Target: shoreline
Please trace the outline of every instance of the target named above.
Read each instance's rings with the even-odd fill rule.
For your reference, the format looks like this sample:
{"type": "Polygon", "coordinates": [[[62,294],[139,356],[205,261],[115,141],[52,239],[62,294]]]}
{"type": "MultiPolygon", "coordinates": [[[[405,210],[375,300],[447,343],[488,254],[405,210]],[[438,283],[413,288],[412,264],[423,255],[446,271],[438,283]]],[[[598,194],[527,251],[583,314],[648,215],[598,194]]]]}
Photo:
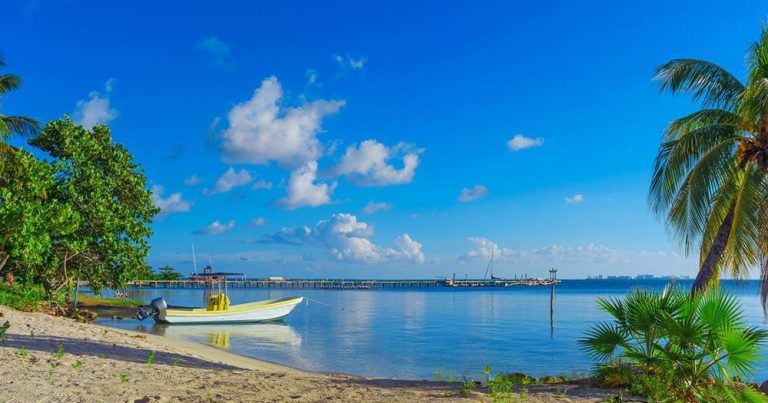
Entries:
{"type": "MultiPolygon", "coordinates": [[[[46,314],[15,311],[0,305],[0,323],[7,320],[11,324],[5,341],[0,341],[0,400],[13,402],[42,401],[125,401],[156,402],[181,401],[492,401],[484,387],[477,387],[463,395],[461,383],[367,378],[348,375],[312,373],[266,361],[235,354],[198,343],[51,316],[46,314]]],[[[589,388],[573,383],[547,385],[529,385],[524,392],[529,402],[600,402],[610,391],[589,388]]]]}

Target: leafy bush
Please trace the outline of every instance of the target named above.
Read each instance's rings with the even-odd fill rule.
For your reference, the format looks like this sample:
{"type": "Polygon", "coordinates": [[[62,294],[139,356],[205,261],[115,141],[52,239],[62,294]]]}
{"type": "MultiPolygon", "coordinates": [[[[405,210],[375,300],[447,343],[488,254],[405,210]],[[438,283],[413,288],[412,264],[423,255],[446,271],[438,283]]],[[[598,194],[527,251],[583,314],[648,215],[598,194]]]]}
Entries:
{"type": "Polygon", "coordinates": [[[595,376],[606,387],[631,387],[631,392],[653,399],[673,398],[686,401],[765,401],[762,395],[737,381],[751,376],[759,357],[759,349],[768,337],[766,331],[745,324],[743,311],[736,298],[715,288],[689,296],[671,284],[661,293],[640,289],[633,290],[623,299],[616,298],[598,299],[599,308],[613,316],[613,321],[600,323],[590,329],[580,343],[598,364],[595,376]]]}
{"type": "Polygon", "coordinates": [[[17,310],[26,311],[37,311],[43,308],[45,300],[45,293],[42,286],[29,285],[25,286],[14,284],[0,283],[0,305],[4,305],[17,310]]]}

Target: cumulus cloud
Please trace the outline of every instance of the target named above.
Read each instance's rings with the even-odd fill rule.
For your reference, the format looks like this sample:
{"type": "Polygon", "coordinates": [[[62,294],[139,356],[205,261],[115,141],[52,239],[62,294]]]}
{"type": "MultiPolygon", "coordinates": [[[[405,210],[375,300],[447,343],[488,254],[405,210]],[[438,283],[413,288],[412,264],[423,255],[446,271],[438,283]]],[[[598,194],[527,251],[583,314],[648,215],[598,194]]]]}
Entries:
{"type": "Polygon", "coordinates": [[[267,225],[268,221],[265,217],[257,217],[251,220],[251,224],[256,227],[261,227],[267,225]]]}
{"type": "Polygon", "coordinates": [[[158,184],[151,187],[151,199],[154,205],[161,210],[158,217],[162,218],[170,214],[190,211],[192,203],[190,201],[184,200],[181,193],[174,193],[163,199],[164,188],[158,184]]]}
{"type": "Polygon", "coordinates": [[[243,169],[236,171],[234,168],[230,167],[223,175],[218,178],[213,189],[211,190],[207,189],[203,190],[205,194],[210,195],[228,192],[233,189],[247,184],[252,181],[252,176],[247,170],[243,169]]]}
{"type": "Polygon", "coordinates": [[[511,139],[507,143],[508,148],[512,151],[516,152],[524,149],[542,146],[544,144],[544,140],[541,138],[533,138],[527,137],[521,134],[517,134],[511,139]]]}
{"type": "Polygon", "coordinates": [[[214,36],[209,37],[204,37],[197,43],[197,48],[209,54],[212,58],[214,64],[219,67],[233,67],[233,64],[230,59],[230,53],[232,46],[229,44],[220,40],[214,36]]]}
{"type": "Polygon", "coordinates": [[[392,204],[385,202],[376,202],[371,199],[361,211],[365,214],[372,214],[376,212],[381,211],[388,210],[392,208],[392,204]]]}
{"type": "Polygon", "coordinates": [[[275,233],[265,236],[262,242],[269,243],[282,243],[296,245],[317,245],[325,247],[333,259],[341,261],[360,263],[382,263],[396,261],[423,263],[425,259],[421,244],[413,239],[406,233],[393,240],[396,248],[387,248],[374,244],[371,240],[375,231],[370,224],[358,221],[356,216],[342,213],[333,215],[329,220],[321,220],[313,227],[304,227],[284,228],[275,233]]]}
{"type": "Polygon", "coordinates": [[[259,179],[255,181],[253,186],[252,187],[253,189],[258,190],[267,190],[272,189],[273,185],[272,182],[264,180],[265,179],[259,179]]]}
{"type": "Polygon", "coordinates": [[[565,197],[565,202],[569,204],[577,204],[583,202],[585,198],[582,194],[576,194],[570,197],[565,197]]]}
{"type": "Polygon", "coordinates": [[[360,186],[383,186],[410,183],[415,175],[415,171],[419,164],[419,155],[421,151],[403,143],[398,144],[392,147],[388,147],[374,140],[366,140],[358,145],[351,145],[347,147],[346,151],[339,164],[330,170],[332,174],[345,176],[350,181],[360,186]],[[390,163],[394,160],[400,160],[400,169],[390,163]]]}
{"type": "Polygon", "coordinates": [[[105,89],[103,95],[97,91],[90,92],[88,100],[80,100],[76,102],[76,108],[73,115],[76,123],[90,129],[97,124],[108,124],[118,116],[118,111],[110,106],[110,96],[115,79],[108,79],[105,84],[105,89]]]}
{"type": "Polygon", "coordinates": [[[332,57],[333,59],[341,69],[342,73],[348,70],[363,70],[367,61],[367,58],[362,56],[354,57],[347,53],[346,55],[333,54],[332,57]]]}
{"type": "Polygon", "coordinates": [[[287,187],[287,193],[285,197],[277,201],[278,205],[289,209],[293,209],[305,206],[318,206],[330,203],[332,194],[336,186],[336,182],[328,183],[315,183],[317,176],[317,161],[310,161],[300,168],[292,172],[287,187]]]}
{"type": "Polygon", "coordinates": [[[188,186],[195,186],[201,183],[201,179],[195,174],[192,175],[184,179],[184,184],[188,186]]]}
{"type": "Polygon", "coordinates": [[[423,263],[425,260],[425,256],[422,250],[422,244],[414,240],[406,233],[396,238],[394,242],[399,249],[401,255],[407,260],[412,261],[418,263],[423,263]]]}
{"type": "Polygon", "coordinates": [[[235,221],[230,219],[227,223],[223,223],[219,220],[212,221],[212,223],[205,227],[194,231],[195,234],[212,235],[216,235],[225,233],[233,229],[235,225],[235,221]]]}
{"type": "Polygon", "coordinates": [[[483,185],[476,185],[471,188],[463,188],[458,198],[458,201],[463,202],[469,202],[477,200],[485,197],[488,193],[488,189],[483,185]]]}
{"type": "Polygon", "coordinates": [[[480,259],[485,260],[489,260],[492,256],[496,259],[500,259],[511,256],[513,253],[512,249],[499,247],[498,244],[485,237],[469,237],[468,239],[474,246],[474,248],[465,254],[459,257],[460,260],[480,259]]]}
{"type": "Polygon", "coordinates": [[[342,100],[317,100],[294,107],[285,107],[279,104],[283,98],[283,90],[277,78],[273,76],[264,80],[251,99],[235,106],[228,113],[228,127],[221,135],[221,147],[225,161],[231,163],[241,163],[264,164],[273,161],[288,169],[296,169],[310,161],[314,161],[323,154],[323,146],[316,136],[321,130],[321,124],[324,118],[335,113],[346,103],[342,100]]]}

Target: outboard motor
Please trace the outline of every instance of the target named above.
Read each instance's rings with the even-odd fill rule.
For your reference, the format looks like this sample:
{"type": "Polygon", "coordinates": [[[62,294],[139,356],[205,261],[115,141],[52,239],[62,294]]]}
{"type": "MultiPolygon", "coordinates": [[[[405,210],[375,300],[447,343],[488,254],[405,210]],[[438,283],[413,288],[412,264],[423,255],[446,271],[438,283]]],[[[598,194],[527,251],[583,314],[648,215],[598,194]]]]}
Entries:
{"type": "Polygon", "coordinates": [[[147,306],[140,308],[136,315],[137,319],[142,320],[142,321],[150,317],[153,317],[166,310],[167,308],[167,304],[161,296],[151,301],[151,303],[147,306]]]}

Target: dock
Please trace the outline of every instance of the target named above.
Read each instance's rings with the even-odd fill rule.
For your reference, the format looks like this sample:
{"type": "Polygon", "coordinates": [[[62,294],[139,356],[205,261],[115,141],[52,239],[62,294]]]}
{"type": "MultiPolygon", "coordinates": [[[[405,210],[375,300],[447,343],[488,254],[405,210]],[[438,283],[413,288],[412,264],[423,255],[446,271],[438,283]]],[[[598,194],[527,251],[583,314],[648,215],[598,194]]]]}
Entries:
{"type": "MultiPolygon", "coordinates": [[[[554,279],[533,279],[529,278],[521,279],[464,279],[460,280],[450,279],[374,280],[354,279],[227,279],[227,288],[281,289],[397,289],[420,288],[488,288],[546,286],[550,286],[558,284],[560,280],[554,279]]],[[[179,280],[149,280],[129,282],[126,287],[133,288],[206,288],[206,282],[195,279],[183,279],[179,280]]]]}

